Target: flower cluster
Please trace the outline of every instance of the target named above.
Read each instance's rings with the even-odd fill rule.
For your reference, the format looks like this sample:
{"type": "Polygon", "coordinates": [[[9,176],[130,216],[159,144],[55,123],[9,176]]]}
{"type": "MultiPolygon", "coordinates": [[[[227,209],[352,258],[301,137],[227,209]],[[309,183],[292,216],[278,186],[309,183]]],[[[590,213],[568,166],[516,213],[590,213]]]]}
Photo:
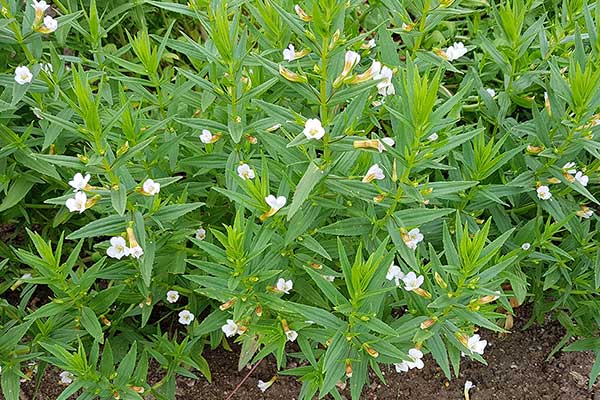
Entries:
{"type": "Polygon", "coordinates": [[[51,16],[48,15],[44,16],[44,14],[50,6],[43,0],[39,1],[33,0],[33,3],[31,5],[35,10],[34,26],[37,31],[44,34],[48,34],[53,32],[57,30],[58,26],[58,21],[51,16]]]}
{"type": "Polygon", "coordinates": [[[129,240],[129,247],[128,247],[125,239],[121,236],[116,236],[111,238],[110,241],[111,246],[107,248],[106,252],[109,257],[119,259],[119,260],[124,257],[129,256],[136,259],[141,257],[144,253],[142,247],[138,243],[136,239],[132,227],[127,228],[127,233],[129,240]]]}
{"type": "Polygon", "coordinates": [[[386,276],[386,279],[390,281],[394,281],[396,286],[400,287],[401,285],[400,280],[404,285],[404,290],[408,291],[412,291],[418,294],[423,297],[431,298],[431,294],[420,288],[424,282],[424,276],[420,275],[417,276],[415,272],[411,271],[406,274],[400,269],[400,267],[392,263],[388,269],[386,276]]]}

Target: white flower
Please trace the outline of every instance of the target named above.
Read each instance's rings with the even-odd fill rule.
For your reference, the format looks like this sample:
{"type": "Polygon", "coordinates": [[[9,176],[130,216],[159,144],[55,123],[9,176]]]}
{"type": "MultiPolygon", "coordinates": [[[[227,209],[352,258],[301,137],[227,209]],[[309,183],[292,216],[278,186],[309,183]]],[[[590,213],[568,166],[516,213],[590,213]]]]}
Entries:
{"type": "Polygon", "coordinates": [[[74,378],[73,374],[67,371],[64,371],[59,374],[61,383],[68,385],[72,383],[74,378]]]}
{"type": "Polygon", "coordinates": [[[381,138],[383,139],[378,140],[378,150],[380,153],[387,149],[385,147],[383,144],[387,145],[388,147],[392,147],[396,144],[395,143],[394,139],[387,137],[381,138]]]}
{"type": "Polygon", "coordinates": [[[439,138],[438,134],[434,132],[435,133],[432,133],[429,137],[428,135],[428,140],[431,141],[435,141],[439,138]]]}
{"type": "Polygon", "coordinates": [[[221,327],[221,330],[225,333],[226,337],[230,337],[240,333],[238,325],[233,321],[233,320],[229,319],[225,322],[227,323],[221,327]]]}
{"type": "Polygon", "coordinates": [[[107,255],[112,258],[120,259],[125,256],[129,256],[130,250],[126,245],[126,242],[124,238],[119,236],[115,236],[110,239],[111,246],[107,249],[107,255]]]}
{"type": "Polygon", "coordinates": [[[484,350],[487,345],[487,341],[485,340],[480,340],[480,335],[476,334],[475,334],[469,338],[467,344],[467,348],[471,351],[480,355],[484,354],[484,350]]]}
{"type": "Polygon", "coordinates": [[[240,178],[245,179],[243,180],[250,179],[254,179],[255,177],[255,173],[253,169],[247,164],[244,163],[237,167],[237,172],[240,178]]]}
{"type": "Polygon", "coordinates": [[[419,349],[413,348],[409,350],[408,355],[411,361],[403,361],[400,363],[394,363],[395,368],[397,373],[406,372],[410,369],[416,368],[421,369],[425,366],[422,360],[423,354],[419,349]]]}
{"type": "Polygon", "coordinates": [[[287,200],[286,197],[282,196],[276,197],[274,195],[270,195],[265,198],[266,203],[274,210],[277,211],[283,207],[285,206],[287,200]]]}
{"type": "Polygon", "coordinates": [[[370,39],[367,43],[367,48],[372,48],[376,47],[376,42],[374,38],[370,39]]]}
{"type": "Polygon", "coordinates": [[[396,286],[400,286],[400,280],[404,279],[405,274],[401,271],[400,267],[392,263],[388,269],[386,276],[386,279],[391,281],[392,280],[396,281],[395,282],[396,286]]]}
{"type": "Polygon", "coordinates": [[[190,323],[195,319],[194,314],[187,310],[183,310],[178,314],[179,318],[178,322],[184,325],[190,325],[190,323]]]}
{"type": "Polygon", "coordinates": [[[345,60],[343,70],[341,73],[341,77],[346,77],[352,70],[360,61],[361,57],[360,56],[357,52],[351,51],[346,51],[345,56],[345,60]]]}
{"type": "Polygon", "coordinates": [[[332,275],[323,275],[323,279],[324,279],[329,282],[333,282],[334,281],[336,277],[332,275]]]}
{"type": "Polygon", "coordinates": [[[458,42],[456,43],[455,43],[444,51],[449,61],[452,61],[457,59],[461,57],[466,54],[468,50],[464,45],[462,42],[458,42]]]}
{"type": "Polygon", "coordinates": [[[32,81],[33,77],[33,75],[27,66],[18,66],[15,70],[15,75],[14,79],[18,84],[23,85],[32,81]]]}
{"type": "Polygon", "coordinates": [[[594,211],[588,207],[586,206],[581,206],[580,210],[576,211],[576,215],[577,215],[583,218],[588,219],[594,214],[594,211]]]}
{"type": "Polygon", "coordinates": [[[402,282],[403,280],[405,287],[403,288],[407,291],[412,291],[416,289],[420,288],[424,281],[424,277],[421,275],[417,276],[415,273],[411,271],[402,278],[402,282]]]}
{"type": "Polygon", "coordinates": [[[400,362],[402,363],[394,363],[395,368],[397,373],[406,372],[410,369],[408,362],[404,361],[400,362]]]}
{"type": "Polygon", "coordinates": [[[416,250],[417,247],[420,242],[423,241],[424,237],[422,233],[420,232],[419,228],[415,228],[411,230],[405,235],[403,235],[403,239],[406,245],[412,250],[416,250]]]}
{"type": "Polygon", "coordinates": [[[86,210],[87,196],[85,193],[80,191],[75,193],[75,197],[67,199],[65,204],[67,208],[68,208],[70,212],[77,212],[82,213],[86,210]]]}
{"type": "Polygon", "coordinates": [[[50,6],[43,0],[40,1],[32,0],[32,2],[31,6],[35,9],[36,13],[38,12],[41,13],[45,12],[50,6]]]}
{"type": "Polygon", "coordinates": [[[195,238],[198,240],[204,240],[206,237],[206,231],[204,228],[200,228],[196,230],[195,234],[195,238]]]}
{"type": "Polygon", "coordinates": [[[202,142],[203,143],[208,144],[212,142],[214,137],[212,133],[207,129],[203,129],[201,135],[200,134],[200,139],[202,142]]]}
{"type": "Polygon", "coordinates": [[[542,185],[543,186],[539,186],[536,190],[538,198],[542,200],[547,200],[551,198],[552,196],[548,186],[542,185]]]}
{"type": "Polygon", "coordinates": [[[160,187],[161,187],[160,183],[156,182],[151,179],[146,179],[143,184],[142,187],[143,192],[148,195],[155,195],[159,193],[160,191],[160,187]]]}
{"type": "Polygon", "coordinates": [[[285,334],[287,338],[287,340],[292,342],[295,341],[298,336],[297,332],[294,330],[289,330],[285,332],[285,334]]]}
{"type": "Polygon", "coordinates": [[[395,88],[392,82],[393,72],[389,67],[383,66],[379,71],[373,74],[373,80],[379,80],[377,86],[379,94],[383,96],[386,96],[395,94],[395,88]]]}
{"type": "Polygon", "coordinates": [[[31,279],[32,278],[32,274],[30,273],[25,273],[27,274],[23,274],[20,279],[21,280],[31,279]]]}
{"type": "Polygon", "coordinates": [[[287,281],[283,278],[279,278],[276,284],[276,287],[277,291],[282,292],[289,295],[289,291],[292,290],[293,286],[293,281],[291,280],[287,280],[287,281]]]}
{"type": "Polygon", "coordinates": [[[589,177],[585,175],[584,175],[582,171],[577,171],[574,178],[578,182],[583,186],[587,186],[587,185],[589,181],[589,177]]]}
{"type": "Polygon", "coordinates": [[[491,88],[488,88],[484,90],[492,97],[495,97],[496,96],[496,92],[495,90],[491,88]]]}
{"type": "Polygon", "coordinates": [[[85,177],[80,173],[76,173],[71,181],[68,182],[69,185],[74,188],[74,191],[77,192],[80,190],[84,190],[85,188],[88,184],[91,178],[91,174],[86,174],[85,177]]]}
{"type": "Polygon", "coordinates": [[[288,48],[284,49],[283,52],[283,59],[289,62],[293,61],[295,59],[296,55],[295,49],[293,44],[289,44],[288,48]]]}
{"type": "Polygon", "coordinates": [[[137,259],[141,257],[144,253],[142,248],[138,245],[135,246],[130,248],[129,251],[129,255],[132,257],[137,259]]]}
{"type": "Polygon", "coordinates": [[[423,356],[423,354],[419,349],[413,348],[409,350],[408,354],[412,361],[408,361],[407,363],[410,369],[417,368],[417,369],[421,369],[425,366],[422,360],[423,356]]]}
{"type": "Polygon", "coordinates": [[[51,33],[57,30],[58,26],[58,21],[52,17],[50,16],[45,16],[43,21],[43,25],[40,29],[41,32],[46,33],[51,33]]]}
{"type": "Polygon", "coordinates": [[[179,294],[178,291],[174,290],[169,290],[166,295],[166,298],[169,303],[173,303],[177,302],[179,298],[179,294]]]}
{"type": "Polygon", "coordinates": [[[325,129],[323,128],[320,120],[315,118],[316,119],[306,119],[305,126],[303,132],[307,139],[312,140],[310,139],[318,140],[322,138],[325,134],[325,129]]]}
{"type": "Polygon", "coordinates": [[[526,242],[521,245],[521,248],[525,251],[529,250],[531,246],[531,244],[527,242],[526,242]]]}
{"type": "Polygon", "coordinates": [[[575,162],[567,162],[562,168],[565,173],[571,174],[571,175],[576,173],[577,172],[575,168],[576,164],[575,162]]]}
{"type": "Polygon", "coordinates": [[[378,164],[375,164],[371,166],[367,172],[367,174],[363,177],[362,182],[366,182],[367,183],[373,181],[374,179],[378,180],[382,180],[386,177],[385,176],[382,169],[380,168],[378,164]]]}
{"type": "Polygon", "coordinates": [[[274,381],[275,380],[272,380],[265,382],[261,380],[258,380],[258,382],[257,387],[264,393],[267,389],[271,387],[274,381]]]}

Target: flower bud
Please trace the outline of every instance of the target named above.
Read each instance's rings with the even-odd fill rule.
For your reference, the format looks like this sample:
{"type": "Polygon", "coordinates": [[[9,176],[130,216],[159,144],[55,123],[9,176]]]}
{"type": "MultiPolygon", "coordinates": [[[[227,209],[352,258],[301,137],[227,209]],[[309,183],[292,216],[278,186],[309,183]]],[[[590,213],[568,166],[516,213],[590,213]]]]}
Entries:
{"type": "Polygon", "coordinates": [[[297,3],[294,7],[296,13],[301,20],[305,22],[309,22],[312,20],[312,16],[309,16],[297,3]]]}
{"type": "Polygon", "coordinates": [[[257,144],[258,141],[256,137],[254,136],[248,135],[247,134],[246,139],[250,144],[257,144]]]}
{"type": "Polygon", "coordinates": [[[116,156],[119,157],[124,154],[129,150],[129,143],[127,140],[123,145],[118,148],[116,156]]]}
{"type": "Polygon", "coordinates": [[[534,146],[528,145],[526,149],[527,153],[530,154],[534,154],[532,155],[538,154],[544,150],[544,147],[542,146],[534,146]]]}
{"type": "Polygon", "coordinates": [[[99,195],[95,195],[95,196],[87,200],[85,207],[87,209],[88,209],[94,206],[101,198],[101,196],[99,195]]]}
{"type": "Polygon", "coordinates": [[[441,288],[445,289],[448,287],[447,283],[446,283],[438,272],[434,272],[434,278],[436,282],[441,288]]]}
{"type": "Polygon", "coordinates": [[[324,267],[322,265],[314,262],[312,262],[309,264],[311,268],[318,270],[320,270],[324,267]]]}
{"type": "Polygon", "coordinates": [[[494,301],[498,299],[500,297],[497,295],[486,295],[478,300],[478,303],[481,305],[489,303],[494,301]]]}
{"type": "Polygon", "coordinates": [[[286,79],[292,82],[306,83],[308,81],[307,77],[303,75],[299,75],[284,67],[280,65],[279,68],[279,73],[286,79]]]}
{"type": "Polygon", "coordinates": [[[235,298],[233,298],[224,303],[219,306],[220,310],[223,311],[228,309],[235,304],[235,303],[237,299],[235,298]]]}
{"type": "Polygon", "coordinates": [[[131,389],[135,392],[139,394],[141,394],[145,392],[145,389],[143,387],[137,386],[131,386],[131,389]]]}
{"type": "Polygon", "coordinates": [[[345,373],[347,378],[351,378],[353,373],[352,367],[350,359],[346,359],[345,366],[345,373]]]}
{"type": "Polygon", "coordinates": [[[385,195],[384,194],[380,194],[378,195],[373,197],[373,201],[376,203],[380,203],[385,199],[385,195]]]}
{"type": "Polygon", "coordinates": [[[50,145],[49,152],[50,155],[55,155],[56,153],[56,147],[54,143],[50,145]]]}
{"type": "Polygon", "coordinates": [[[258,317],[261,317],[263,313],[263,310],[261,305],[259,304],[258,303],[255,309],[255,312],[258,317]]]}
{"type": "Polygon", "coordinates": [[[468,341],[469,337],[463,333],[461,333],[457,332],[455,335],[456,337],[464,347],[468,348],[468,341]]]}
{"type": "Polygon", "coordinates": [[[102,322],[105,326],[111,326],[111,321],[103,315],[100,318],[102,322]]]}
{"type": "Polygon", "coordinates": [[[424,330],[429,328],[434,325],[437,321],[437,317],[433,317],[425,321],[420,324],[420,328],[424,330]]]}
{"type": "Polygon", "coordinates": [[[428,299],[432,298],[432,295],[427,291],[421,288],[417,288],[412,290],[420,296],[428,299]]]}
{"type": "Polygon", "coordinates": [[[337,29],[332,36],[332,39],[329,46],[329,50],[332,50],[340,39],[340,31],[341,30],[337,29]]]}
{"type": "Polygon", "coordinates": [[[363,346],[364,348],[371,357],[376,358],[379,356],[379,353],[374,349],[367,344],[363,344],[363,346]]]}
{"type": "Polygon", "coordinates": [[[266,129],[267,132],[273,132],[277,130],[281,127],[281,124],[276,124],[266,129]]]}
{"type": "Polygon", "coordinates": [[[544,92],[544,105],[547,112],[549,116],[552,116],[552,114],[550,102],[549,97],[547,92],[544,92]]]}

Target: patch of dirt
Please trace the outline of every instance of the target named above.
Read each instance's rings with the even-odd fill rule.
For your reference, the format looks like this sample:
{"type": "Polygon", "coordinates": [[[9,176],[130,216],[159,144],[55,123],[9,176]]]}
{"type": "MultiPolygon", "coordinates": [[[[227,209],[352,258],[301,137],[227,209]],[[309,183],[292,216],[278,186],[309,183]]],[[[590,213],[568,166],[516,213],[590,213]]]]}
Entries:
{"type": "MultiPolygon", "coordinates": [[[[564,334],[564,329],[556,322],[550,322],[543,326],[534,325],[526,331],[521,330],[527,321],[530,312],[519,308],[513,333],[502,337],[484,330],[480,334],[488,341],[485,356],[489,366],[463,359],[459,378],[448,381],[430,356],[425,357],[425,368],[419,371],[415,369],[400,375],[391,367],[382,368],[387,380],[387,386],[382,384],[376,377],[371,376],[371,383],[363,392],[362,398],[370,400],[412,399],[463,400],[463,386],[466,380],[472,381],[475,386],[470,392],[472,400],[504,399],[509,400],[600,400],[600,384],[596,384],[592,391],[587,391],[588,377],[594,358],[593,353],[559,353],[548,362],[544,361],[549,353],[564,334]]],[[[248,373],[250,368],[237,371],[237,354],[220,348],[214,351],[205,351],[204,355],[211,368],[213,383],[209,384],[204,378],[197,380],[179,377],[178,382],[176,400],[225,400],[248,373]]],[[[280,376],[271,388],[262,394],[256,385],[259,379],[266,381],[276,374],[276,364],[274,358],[268,358],[260,364],[232,398],[238,400],[258,399],[269,400],[296,400],[302,385],[292,377],[280,376]]],[[[35,397],[40,400],[54,400],[63,388],[58,383],[58,371],[49,370],[43,378],[41,394],[35,397]]],[[[163,376],[160,368],[151,368],[150,381],[158,381],[163,376]]],[[[33,383],[25,383],[24,389],[25,398],[31,399],[33,383]]],[[[343,393],[346,399],[350,398],[349,393],[343,393]]]]}

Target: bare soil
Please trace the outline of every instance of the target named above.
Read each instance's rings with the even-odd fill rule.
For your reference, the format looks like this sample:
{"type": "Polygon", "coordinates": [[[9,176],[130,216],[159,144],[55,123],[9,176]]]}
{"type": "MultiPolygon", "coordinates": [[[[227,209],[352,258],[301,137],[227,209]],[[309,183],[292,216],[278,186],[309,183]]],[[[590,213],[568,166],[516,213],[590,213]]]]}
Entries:
{"type": "MultiPolygon", "coordinates": [[[[515,326],[512,334],[502,336],[486,331],[480,333],[489,342],[485,355],[489,366],[465,359],[458,379],[448,381],[430,356],[425,357],[426,367],[422,370],[415,369],[403,374],[396,373],[392,366],[383,368],[388,385],[383,384],[373,375],[370,385],[363,391],[362,398],[370,400],[383,399],[464,399],[463,386],[466,380],[472,381],[475,386],[470,392],[472,400],[504,399],[527,400],[547,399],[566,400],[600,400],[600,385],[596,384],[590,392],[587,388],[588,377],[594,358],[593,353],[559,353],[549,361],[545,361],[553,347],[564,335],[564,329],[556,322],[550,322],[543,326],[535,325],[525,331],[521,330],[530,315],[526,308],[521,308],[515,320],[515,326]]],[[[196,380],[181,377],[178,381],[176,400],[225,400],[250,371],[250,367],[237,371],[237,353],[222,349],[206,351],[204,355],[210,365],[213,379],[212,384],[203,378],[196,380]]],[[[234,394],[232,399],[296,400],[301,386],[293,377],[280,376],[271,388],[262,394],[256,385],[259,379],[266,381],[276,374],[275,360],[270,358],[264,360],[234,394]]],[[[35,398],[41,400],[54,400],[64,388],[59,384],[58,371],[51,369],[44,374],[41,391],[35,398]]],[[[33,382],[24,383],[22,399],[33,399],[33,382]]],[[[161,368],[153,368],[149,381],[158,381],[162,376],[161,368]]],[[[344,390],[344,396],[349,400],[349,394],[344,390]]]]}

